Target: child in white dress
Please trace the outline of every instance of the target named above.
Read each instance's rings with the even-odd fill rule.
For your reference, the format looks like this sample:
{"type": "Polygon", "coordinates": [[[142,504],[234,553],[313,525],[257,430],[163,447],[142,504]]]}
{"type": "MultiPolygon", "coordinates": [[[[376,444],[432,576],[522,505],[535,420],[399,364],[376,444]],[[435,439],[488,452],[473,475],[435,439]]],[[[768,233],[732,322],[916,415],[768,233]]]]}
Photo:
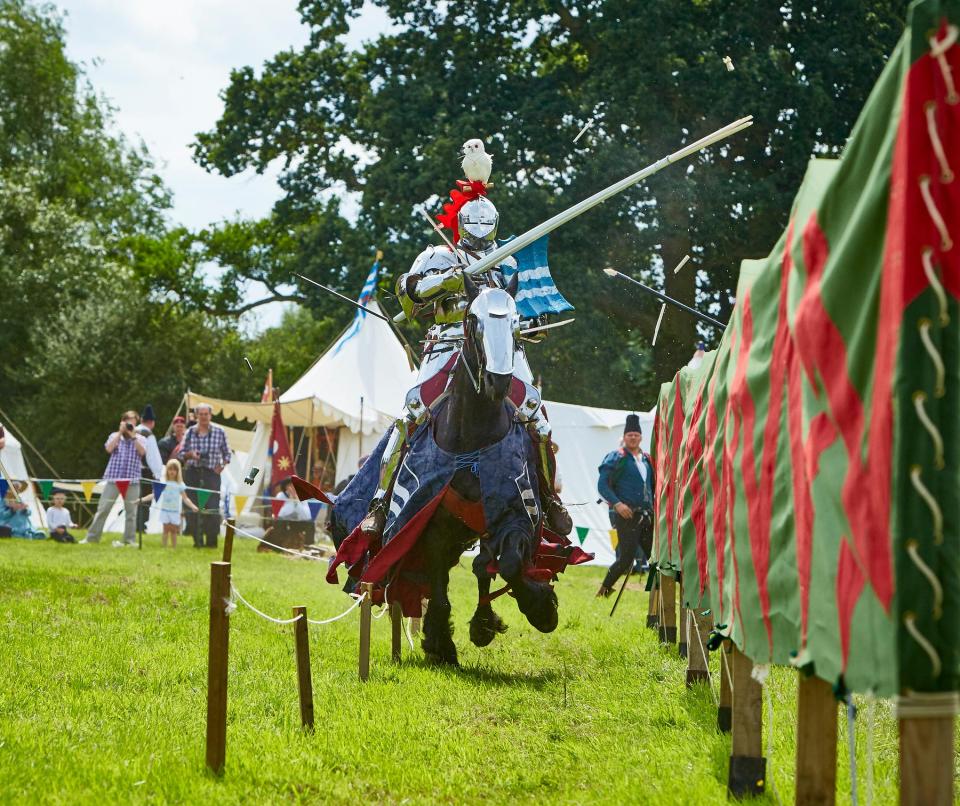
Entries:
{"type": "MultiPolygon", "coordinates": [[[[162,526],[162,545],[166,548],[169,538],[171,547],[175,549],[182,521],[182,506],[184,502],[196,513],[199,508],[190,500],[186,493],[186,487],[182,479],[182,465],[177,459],[170,459],[166,465],[165,471],[164,488],[159,498],[160,514],[160,522],[162,526]]],[[[155,498],[152,494],[140,499],[146,501],[155,498]]]]}

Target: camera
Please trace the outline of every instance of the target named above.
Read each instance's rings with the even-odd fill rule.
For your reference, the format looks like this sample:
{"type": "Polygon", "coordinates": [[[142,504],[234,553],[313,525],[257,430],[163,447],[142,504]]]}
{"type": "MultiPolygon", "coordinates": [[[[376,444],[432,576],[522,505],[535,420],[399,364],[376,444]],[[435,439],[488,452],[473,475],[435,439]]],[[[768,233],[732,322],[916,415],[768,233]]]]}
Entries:
{"type": "Polygon", "coordinates": [[[130,423],[126,423],[125,426],[126,430],[131,432],[134,431],[134,425],[130,423]]]}

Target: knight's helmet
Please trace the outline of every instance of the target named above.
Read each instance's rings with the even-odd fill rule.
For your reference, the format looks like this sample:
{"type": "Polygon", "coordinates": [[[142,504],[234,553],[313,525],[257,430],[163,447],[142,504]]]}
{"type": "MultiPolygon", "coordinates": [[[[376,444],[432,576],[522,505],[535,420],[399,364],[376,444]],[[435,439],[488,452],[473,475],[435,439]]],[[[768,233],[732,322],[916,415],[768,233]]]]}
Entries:
{"type": "Polygon", "coordinates": [[[458,213],[458,224],[461,241],[465,247],[473,251],[486,252],[496,245],[496,238],[499,218],[499,214],[495,206],[488,198],[481,196],[464,204],[458,213]]]}

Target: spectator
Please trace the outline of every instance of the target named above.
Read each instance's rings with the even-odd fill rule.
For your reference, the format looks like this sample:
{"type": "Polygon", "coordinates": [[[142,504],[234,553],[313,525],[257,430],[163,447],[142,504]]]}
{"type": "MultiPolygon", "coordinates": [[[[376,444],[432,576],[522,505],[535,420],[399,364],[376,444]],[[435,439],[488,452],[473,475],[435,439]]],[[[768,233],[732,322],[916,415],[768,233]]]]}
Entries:
{"type": "Polygon", "coordinates": [[[42,539],[46,536],[41,532],[33,528],[30,517],[29,505],[22,501],[19,494],[26,490],[27,484],[22,481],[11,481],[0,505],[0,537],[20,537],[34,539],[42,539]]]}
{"type": "MultiPolygon", "coordinates": [[[[163,482],[164,486],[159,499],[160,513],[160,522],[162,526],[162,547],[167,547],[169,537],[171,548],[175,548],[182,521],[182,505],[184,501],[194,513],[198,512],[198,508],[187,496],[186,487],[183,481],[181,463],[176,459],[170,459],[166,464],[163,482]]],[[[145,501],[154,498],[153,493],[140,500],[145,501]]]]}
{"type": "Polygon", "coordinates": [[[66,498],[65,493],[57,491],[53,494],[52,505],[46,511],[45,516],[50,538],[61,543],[77,543],[74,538],[68,530],[76,526],[68,509],[64,506],[66,498]]]}
{"type": "Polygon", "coordinates": [[[651,459],[640,448],[642,434],[638,415],[630,413],[627,417],[621,448],[608,454],[599,468],[598,491],[607,502],[610,509],[610,522],[617,529],[618,553],[597,593],[598,598],[609,596],[618,578],[629,571],[634,562],[638,546],[643,550],[645,558],[649,558],[652,547],[654,474],[651,459]]]}
{"type": "Polygon", "coordinates": [[[103,446],[110,456],[103,478],[106,483],[100,497],[97,510],[86,537],[79,543],[98,543],[110,511],[120,492],[116,482],[125,480],[130,483],[123,496],[125,518],[123,540],[113,542],[114,547],[119,547],[135,545],[137,504],[139,497],[139,484],[141,476],[141,460],[146,454],[146,439],[135,432],[138,414],[134,411],[128,411],[123,414],[118,430],[109,436],[103,446]]]}
{"type": "Polygon", "coordinates": [[[179,459],[183,441],[187,428],[185,418],[178,415],[173,420],[171,431],[157,443],[162,463],[166,465],[172,457],[179,459]]]}
{"type": "MultiPolygon", "coordinates": [[[[205,504],[203,513],[188,515],[195,547],[216,548],[221,520],[219,505],[220,475],[225,465],[229,463],[231,455],[225,431],[211,422],[212,410],[209,404],[197,404],[196,409],[197,423],[186,430],[181,453],[186,462],[185,478],[188,487],[212,491],[205,504]]],[[[196,489],[191,489],[188,496],[194,504],[199,504],[196,489]]]]}
{"type": "MultiPolygon", "coordinates": [[[[151,479],[162,480],[164,473],[164,462],[159,451],[157,440],[153,432],[156,424],[154,411],[152,405],[147,403],[140,417],[140,423],[137,427],[137,433],[144,437],[146,441],[146,453],[141,462],[140,496],[147,496],[151,489],[151,479]]],[[[149,508],[138,504],[136,528],[138,532],[144,531],[149,517],[149,508]]]]}
{"type": "Polygon", "coordinates": [[[277,520],[312,521],[308,503],[300,501],[291,479],[286,479],[279,484],[280,491],[276,497],[284,501],[276,516],[277,520]]]}

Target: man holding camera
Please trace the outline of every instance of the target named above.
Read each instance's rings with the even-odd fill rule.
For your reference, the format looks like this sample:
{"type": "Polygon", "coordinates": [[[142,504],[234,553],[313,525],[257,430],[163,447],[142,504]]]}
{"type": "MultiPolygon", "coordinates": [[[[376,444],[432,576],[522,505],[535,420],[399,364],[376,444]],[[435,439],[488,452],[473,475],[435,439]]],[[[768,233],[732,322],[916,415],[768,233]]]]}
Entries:
{"type": "Polygon", "coordinates": [[[110,457],[102,478],[106,482],[100,498],[95,516],[86,536],[80,543],[95,543],[99,542],[108,515],[119,494],[123,494],[125,518],[123,540],[113,542],[115,547],[136,545],[136,514],[141,474],[141,461],[146,455],[146,440],[135,431],[139,415],[134,411],[127,411],[123,415],[117,430],[107,438],[104,447],[110,457]]]}
{"type": "Polygon", "coordinates": [[[621,448],[607,455],[599,468],[598,491],[610,508],[611,525],[618,531],[617,555],[597,593],[598,598],[609,596],[618,578],[633,567],[638,545],[648,559],[652,548],[654,473],[651,459],[640,449],[642,434],[638,414],[628,414],[621,448]]]}
{"type": "Polygon", "coordinates": [[[196,489],[188,490],[188,496],[202,511],[188,516],[195,548],[216,548],[219,534],[221,519],[219,508],[220,475],[224,467],[230,460],[230,451],[225,430],[211,422],[212,410],[208,404],[198,404],[196,408],[197,423],[187,429],[180,454],[181,460],[186,462],[184,476],[187,487],[212,491],[204,504],[200,506],[196,489]]]}

